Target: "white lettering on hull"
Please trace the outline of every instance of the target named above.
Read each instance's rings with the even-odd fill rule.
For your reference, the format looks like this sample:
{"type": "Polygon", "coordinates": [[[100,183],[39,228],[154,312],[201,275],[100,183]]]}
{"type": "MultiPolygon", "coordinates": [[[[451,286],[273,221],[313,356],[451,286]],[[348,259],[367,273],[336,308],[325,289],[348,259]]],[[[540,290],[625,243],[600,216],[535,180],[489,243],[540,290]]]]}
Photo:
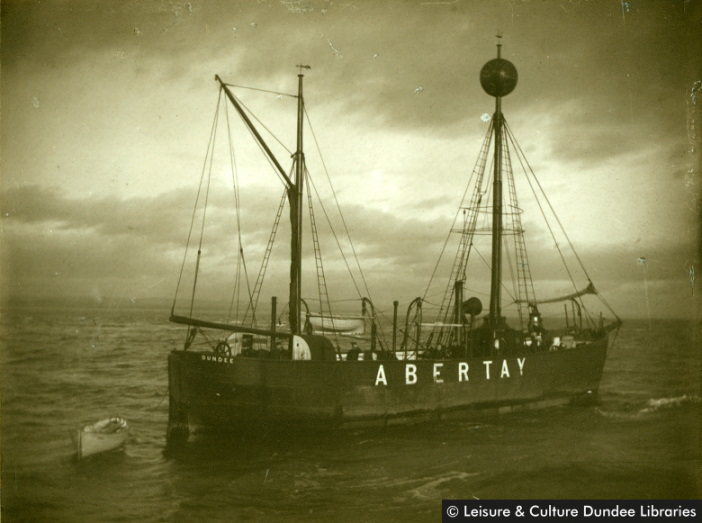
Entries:
{"type": "Polygon", "coordinates": [[[203,354],[200,359],[203,361],[208,361],[220,363],[224,363],[233,364],[236,358],[224,356],[208,355],[203,354]]]}
{"type": "Polygon", "coordinates": [[[379,383],[381,383],[387,386],[387,379],[385,373],[384,366],[381,364],[378,369],[378,372],[376,378],[375,383],[376,387],[379,383]]]}
{"type": "Polygon", "coordinates": [[[406,364],[405,369],[405,383],[408,385],[413,385],[417,383],[417,376],[416,372],[417,368],[415,364],[406,364]]]}
{"type": "MultiPolygon", "coordinates": [[[[418,383],[417,365],[416,364],[405,364],[405,385],[414,385],[418,383]]],[[[457,362],[457,371],[455,377],[455,381],[460,382],[469,382],[469,364],[466,362],[457,362]]],[[[202,354],[200,360],[210,362],[228,364],[234,364],[236,358],[225,356],[202,354]]],[[[434,363],[432,369],[432,378],[434,383],[441,384],[446,382],[443,372],[445,363],[434,363]]],[[[383,364],[380,364],[377,370],[374,386],[383,385],[388,386],[388,378],[383,364]]],[[[510,372],[510,365],[507,359],[503,359],[500,368],[500,378],[511,378],[515,370],[513,362],[510,372]]],[[[485,367],[485,380],[491,380],[491,372],[492,360],[485,360],[482,362],[485,367]]],[[[517,367],[519,372],[519,376],[523,376],[526,360],[526,358],[516,358],[517,367]]],[[[454,381],[450,373],[448,374],[449,382],[454,381]]]]}
{"type": "MultiPolygon", "coordinates": [[[[434,363],[432,367],[432,379],[434,383],[441,384],[445,383],[447,377],[449,382],[469,382],[469,364],[466,362],[457,362],[457,367],[454,381],[452,373],[446,374],[444,372],[445,362],[441,363],[434,363]]],[[[516,367],[513,360],[510,366],[510,360],[504,359],[499,367],[500,371],[499,379],[511,378],[518,368],[519,372],[519,376],[523,376],[525,366],[526,358],[516,358],[516,367]]],[[[405,364],[405,385],[416,385],[419,381],[417,364],[405,364]]],[[[376,386],[380,384],[387,386],[388,381],[384,365],[380,364],[378,368],[375,381],[376,386]]],[[[493,363],[500,364],[491,360],[484,360],[483,363],[485,367],[485,380],[491,380],[491,368],[493,363]]]]}
{"type": "Polygon", "coordinates": [[[468,375],[469,367],[468,363],[464,362],[459,362],[458,371],[458,381],[460,382],[469,380],[468,375]]]}
{"type": "Polygon", "coordinates": [[[487,361],[483,361],[484,366],[485,364],[486,378],[488,380],[490,380],[490,367],[492,363],[491,359],[487,361]]]}
{"type": "Polygon", "coordinates": [[[506,377],[508,378],[510,377],[508,365],[507,367],[507,360],[503,360],[502,365],[502,369],[500,377],[502,378],[506,377]]]}
{"type": "Polygon", "coordinates": [[[433,377],[434,383],[444,383],[443,379],[440,378],[441,368],[442,366],[443,368],[443,363],[435,363],[433,367],[433,377]]]}

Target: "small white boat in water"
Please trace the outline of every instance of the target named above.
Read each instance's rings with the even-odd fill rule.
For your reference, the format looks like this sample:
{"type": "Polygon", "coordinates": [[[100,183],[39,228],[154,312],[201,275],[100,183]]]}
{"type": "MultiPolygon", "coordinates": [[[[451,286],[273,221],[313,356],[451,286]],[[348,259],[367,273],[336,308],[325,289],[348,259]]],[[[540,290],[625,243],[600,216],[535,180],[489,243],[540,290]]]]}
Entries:
{"type": "Polygon", "coordinates": [[[77,455],[78,459],[105,452],[117,449],[124,446],[129,434],[129,428],[126,420],[119,417],[111,417],[86,426],[76,432],[73,438],[77,448],[77,455]]]}

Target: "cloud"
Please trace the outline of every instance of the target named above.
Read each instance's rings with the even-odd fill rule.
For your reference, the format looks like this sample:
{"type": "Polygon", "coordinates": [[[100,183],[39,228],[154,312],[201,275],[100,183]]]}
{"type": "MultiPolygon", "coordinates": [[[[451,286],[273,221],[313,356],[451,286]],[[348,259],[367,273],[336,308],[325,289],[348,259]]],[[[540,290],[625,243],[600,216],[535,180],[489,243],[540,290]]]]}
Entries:
{"type": "MultiPolygon", "coordinates": [[[[155,197],[137,197],[127,198],[103,196],[79,198],[67,195],[57,188],[30,185],[8,189],[3,195],[3,220],[5,252],[4,275],[7,281],[21,281],[39,279],[44,282],[33,286],[35,290],[43,285],[60,286],[62,292],[69,292],[70,281],[77,280],[74,294],[93,286],[102,279],[155,278],[176,278],[193,209],[194,192],[180,189],[155,197]]],[[[346,219],[358,249],[369,264],[382,263],[389,267],[410,257],[415,247],[432,245],[420,233],[405,239],[401,231],[406,224],[399,218],[379,211],[357,207],[349,210],[348,215],[362,219],[346,219]]],[[[205,251],[211,261],[203,261],[203,267],[220,276],[232,262],[225,261],[227,256],[231,259],[238,248],[233,199],[222,192],[213,191],[210,197],[209,217],[205,231],[205,251]]],[[[250,259],[250,270],[257,270],[273,221],[276,200],[265,201],[259,197],[257,204],[242,210],[241,219],[250,226],[243,237],[246,252],[250,259]]],[[[329,228],[320,221],[320,241],[333,258],[336,254],[337,246],[329,228]]],[[[283,246],[275,248],[280,255],[287,257],[287,210],[284,210],[283,223],[278,235],[283,246]]],[[[198,242],[201,212],[198,206],[190,253],[198,242]]],[[[353,256],[347,241],[341,241],[347,257],[353,256]]],[[[260,191],[260,187],[254,185],[248,188],[253,195],[260,191]]],[[[337,217],[335,227],[343,234],[337,217]]],[[[408,223],[417,232],[418,226],[408,223]]]]}
{"type": "MultiPolygon", "coordinates": [[[[270,1],[231,4],[227,2],[11,2],[3,4],[2,176],[5,280],[15,293],[19,282],[39,293],[50,287],[63,294],[111,284],[121,292],[170,294],[178,270],[194,204],[192,173],[199,174],[215,101],[215,72],[227,81],[285,92],[296,91],[295,64],[311,64],[306,76],[307,101],[353,237],[372,288],[384,296],[419,293],[426,284],[452,218],[460,186],[472,167],[485,126],[478,118],[495,104],[478,85],[478,71],[495,53],[495,31],[503,32],[503,55],[514,62],[521,76],[516,91],[503,101],[505,113],[578,247],[612,286],[636,279],[628,261],[613,262],[619,252],[626,260],[661,249],[677,268],[696,226],[688,207],[695,206],[690,191],[690,81],[699,74],[698,6],[688,2],[632,3],[627,12],[619,2],[384,2],[270,1]]],[[[240,215],[248,232],[243,238],[252,274],[265,248],[280,188],[264,176],[244,187],[258,204],[240,215]]],[[[238,240],[231,198],[218,190],[212,192],[210,217],[219,219],[205,230],[210,262],[203,265],[216,278],[230,270],[238,240]]],[[[288,99],[263,102],[263,116],[286,128],[296,112],[288,99]]],[[[673,281],[673,270],[658,273],[651,260],[649,281],[673,281]]],[[[323,251],[333,254],[335,241],[328,230],[320,228],[323,251]]],[[[343,264],[329,262],[330,275],[340,275],[343,264]]],[[[287,267],[280,268],[280,287],[285,288],[287,267]]]]}
{"type": "MultiPolygon", "coordinates": [[[[7,190],[3,196],[4,287],[12,295],[63,296],[119,293],[141,298],[171,295],[175,288],[194,200],[192,192],[181,189],[153,198],[98,197],[81,199],[68,196],[57,189],[26,186],[7,190]]],[[[359,205],[343,210],[371,295],[381,304],[395,297],[405,302],[424,292],[449,229],[446,218],[404,217],[359,205]]],[[[580,253],[598,288],[614,303],[621,303],[621,296],[610,297],[627,282],[637,288],[646,283],[652,289],[665,288],[664,281],[684,292],[690,284],[688,269],[698,261],[693,250],[672,240],[668,245],[641,242],[613,250],[605,246],[580,253]]],[[[236,235],[232,227],[233,211],[222,211],[232,199],[213,192],[211,217],[217,222],[229,222],[229,227],[219,224],[207,228],[199,296],[226,298],[232,292],[222,287],[235,271],[236,235]]],[[[331,294],[337,297],[355,296],[345,265],[349,264],[362,294],[366,294],[351,248],[344,238],[339,239],[347,261],[342,263],[337,250],[337,241],[317,209],[317,220],[331,294]]],[[[250,282],[253,286],[272,222],[272,208],[256,204],[251,213],[242,216],[254,229],[244,236],[250,282]]],[[[545,237],[540,233],[533,236],[529,252],[535,280],[547,283],[553,292],[566,292],[569,288],[564,274],[560,284],[556,281],[558,253],[550,248],[550,256],[544,256],[545,237]]],[[[274,257],[284,260],[272,262],[270,281],[263,296],[287,294],[287,228],[284,216],[274,257]]],[[[474,269],[470,269],[468,287],[477,290],[488,281],[484,259],[489,259],[489,247],[473,251],[474,269]]],[[[455,247],[454,242],[447,248],[444,267],[437,275],[430,299],[437,300],[446,281],[455,247]]],[[[186,295],[194,264],[194,236],[182,287],[186,295]]],[[[338,237],[343,236],[343,227],[331,207],[328,210],[338,237]]],[[[314,268],[312,252],[307,250],[306,265],[314,268]]],[[[310,273],[304,277],[308,287],[316,278],[310,273]]],[[[655,306],[659,298],[653,292],[650,301],[655,306]]],[[[587,281],[581,273],[578,289],[587,281]]],[[[310,286],[309,296],[317,294],[310,286]]]]}
{"type": "Polygon", "coordinates": [[[92,232],[107,239],[117,236],[125,236],[144,239],[156,245],[176,243],[182,236],[182,231],[188,222],[188,199],[192,199],[192,194],[187,194],[185,190],[176,190],[164,195],[153,197],[143,197],[123,198],[111,196],[95,196],[87,195],[80,197],[66,195],[57,187],[49,187],[34,185],[27,185],[8,189],[3,195],[3,211],[5,227],[12,227],[14,223],[29,225],[40,225],[58,231],[72,231],[77,234],[92,232]]]}

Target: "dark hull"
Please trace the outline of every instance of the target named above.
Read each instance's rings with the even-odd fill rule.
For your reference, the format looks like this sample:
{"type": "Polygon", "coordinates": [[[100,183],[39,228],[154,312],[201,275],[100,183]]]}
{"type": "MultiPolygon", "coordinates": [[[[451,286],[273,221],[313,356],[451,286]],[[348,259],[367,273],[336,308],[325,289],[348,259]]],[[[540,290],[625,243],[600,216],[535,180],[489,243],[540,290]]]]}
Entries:
{"type": "Polygon", "coordinates": [[[243,431],[264,427],[334,427],[387,424],[426,417],[437,418],[486,409],[507,409],[555,404],[593,396],[599,386],[607,351],[607,338],[573,349],[505,357],[474,358],[461,360],[373,361],[298,361],[216,356],[211,353],[173,351],[169,356],[169,379],[170,401],[169,436],[186,435],[193,430],[243,431]]]}

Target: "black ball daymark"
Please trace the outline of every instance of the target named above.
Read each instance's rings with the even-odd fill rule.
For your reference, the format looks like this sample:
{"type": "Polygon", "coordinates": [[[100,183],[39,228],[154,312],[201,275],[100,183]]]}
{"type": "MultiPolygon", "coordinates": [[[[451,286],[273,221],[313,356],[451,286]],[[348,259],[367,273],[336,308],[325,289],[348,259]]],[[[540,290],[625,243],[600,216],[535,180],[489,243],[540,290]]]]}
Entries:
{"type": "Polygon", "coordinates": [[[513,91],[517,84],[518,78],[518,74],[515,66],[507,60],[501,58],[497,58],[487,62],[480,71],[480,81],[481,85],[486,92],[492,96],[497,97],[505,96],[513,91]]]}

